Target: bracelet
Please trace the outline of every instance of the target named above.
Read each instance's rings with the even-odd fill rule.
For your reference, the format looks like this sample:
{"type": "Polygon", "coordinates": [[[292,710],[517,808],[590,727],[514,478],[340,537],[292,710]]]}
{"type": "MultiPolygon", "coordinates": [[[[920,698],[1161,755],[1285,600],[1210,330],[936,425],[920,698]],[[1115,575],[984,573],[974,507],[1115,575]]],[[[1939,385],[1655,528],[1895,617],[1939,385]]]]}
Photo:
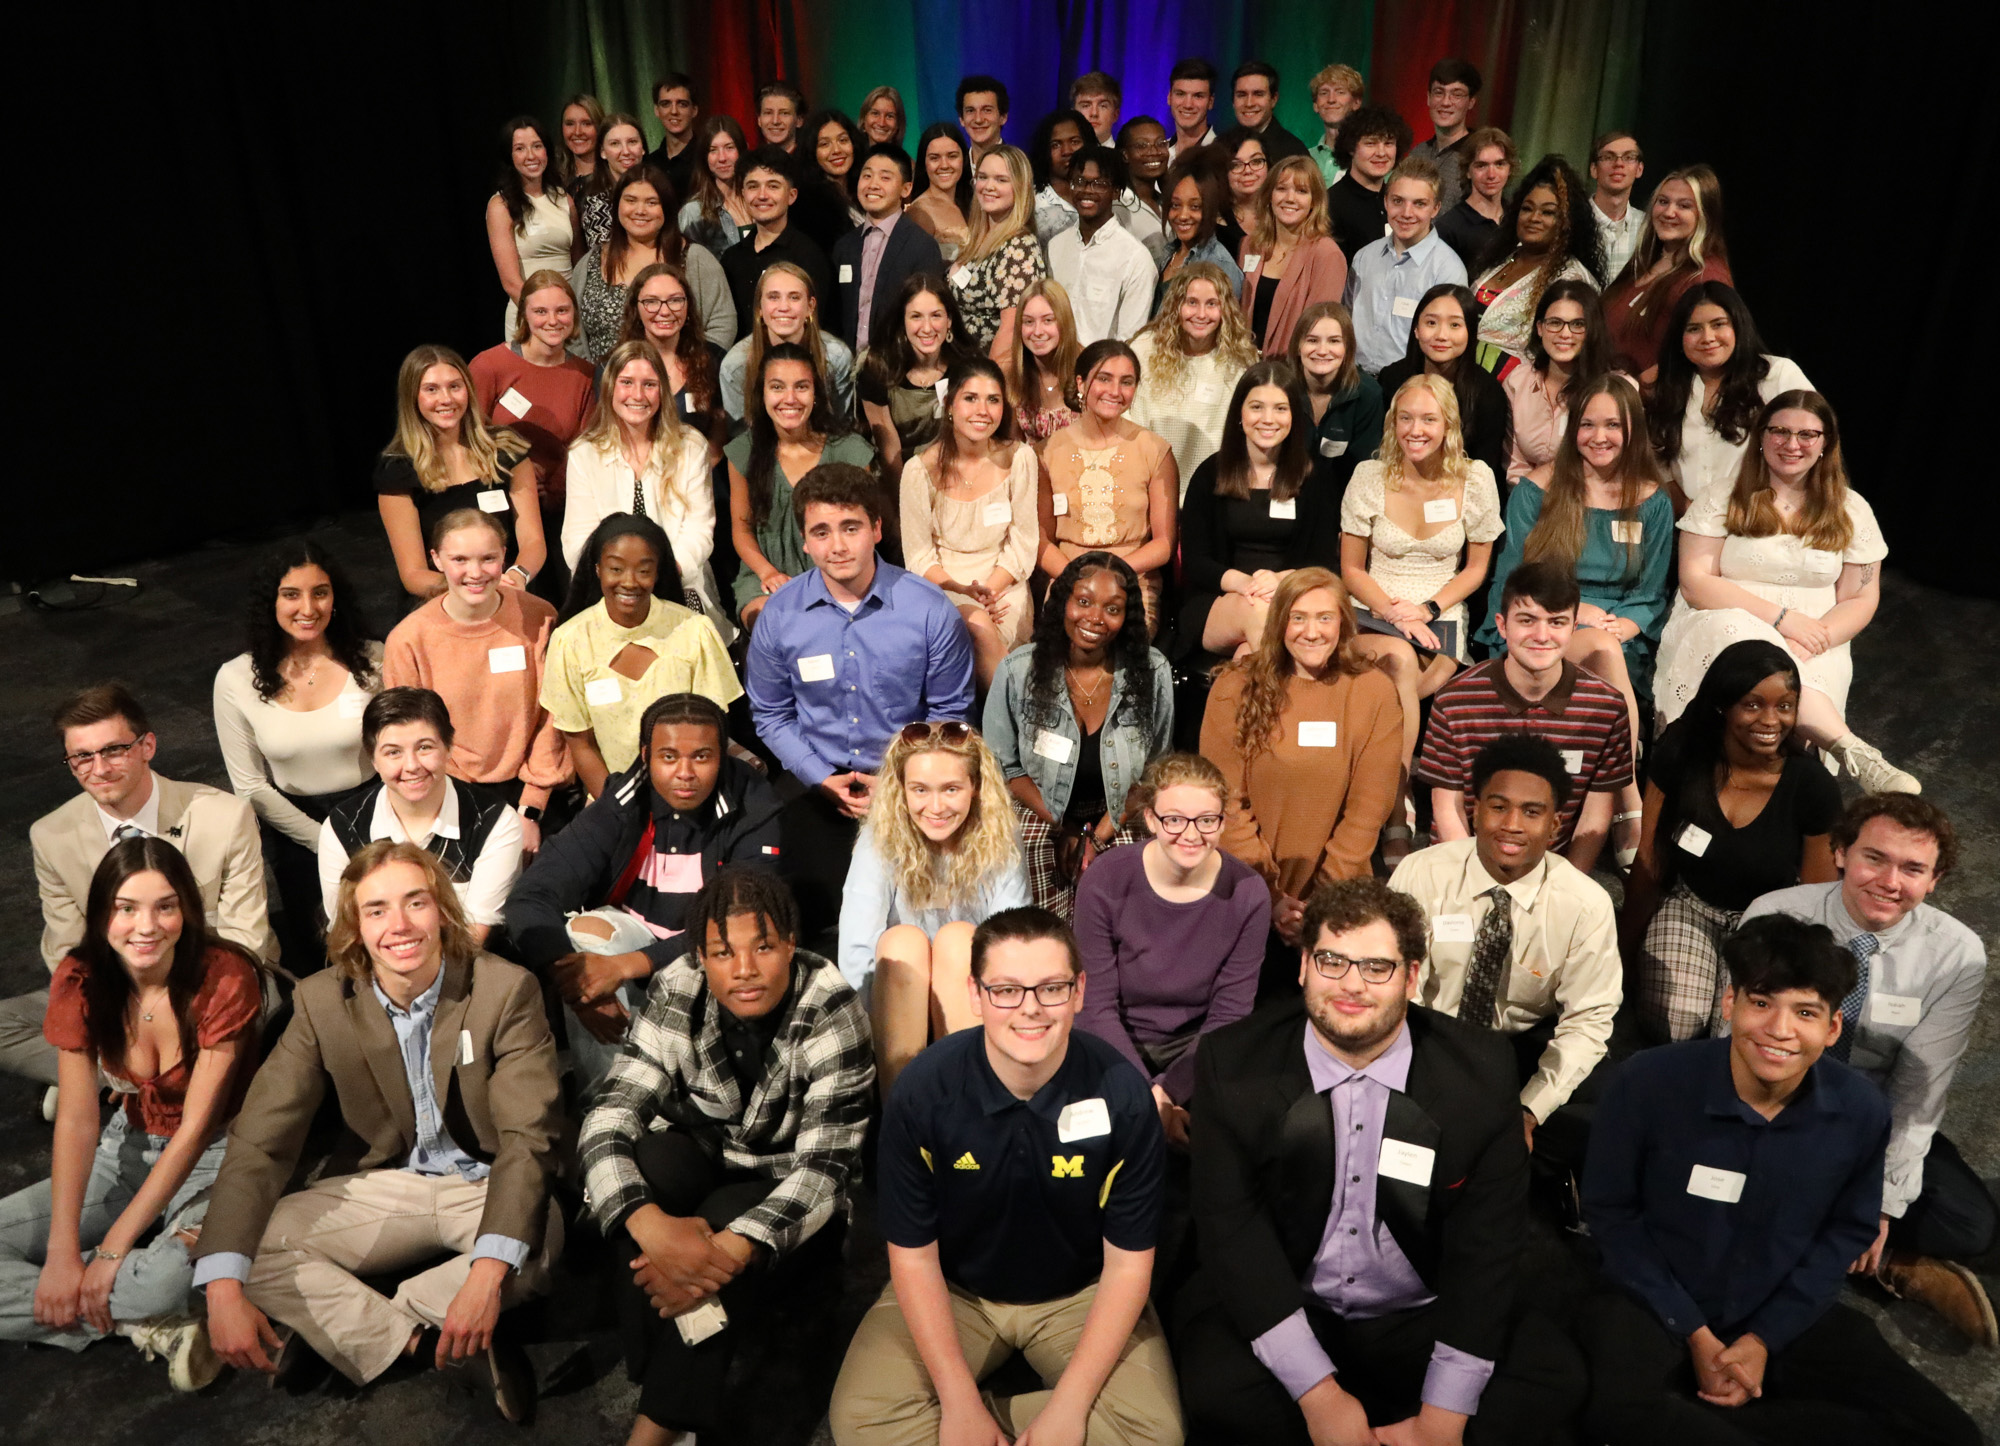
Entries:
{"type": "Polygon", "coordinates": [[[517,563],[508,567],[505,571],[519,574],[525,584],[533,581],[533,574],[517,563]]]}
{"type": "Polygon", "coordinates": [[[109,1260],[114,1262],[122,1260],[127,1252],[114,1252],[99,1248],[94,1254],[94,1260],[99,1261],[109,1260]]]}
{"type": "Polygon", "coordinates": [[[1774,630],[1779,628],[1789,611],[1789,607],[1781,607],[1780,612],[1772,624],[1774,630]]]}

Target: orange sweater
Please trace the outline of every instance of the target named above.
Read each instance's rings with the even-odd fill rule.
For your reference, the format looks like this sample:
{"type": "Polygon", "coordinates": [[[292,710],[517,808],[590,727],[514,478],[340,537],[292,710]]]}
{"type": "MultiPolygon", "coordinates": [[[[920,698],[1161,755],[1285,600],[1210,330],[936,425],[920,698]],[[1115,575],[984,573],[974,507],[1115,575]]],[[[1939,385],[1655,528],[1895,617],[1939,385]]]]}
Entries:
{"type": "Polygon", "coordinates": [[[1274,892],[1303,900],[1316,884],[1367,875],[1377,836],[1392,814],[1400,775],[1401,707],[1393,684],[1380,670],[1313,681],[1295,676],[1288,682],[1288,700],[1271,746],[1247,763],[1235,740],[1244,679],[1241,669],[1231,666],[1214,682],[1201,729],[1201,752],[1218,766],[1229,784],[1222,848],[1261,873],[1274,892]],[[1332,746],[1301,746],[1301,723],[1316,745],[1332,727],[1332,746]]]}
{"type": "Polygon", "coordinates": [[[573,772],[565,743],[539,702],[547,646],[557,613],[549,603],[511,587],[501,588],[501,608],[484,623],[458,623],[446,614],[442,595],[410,614],[392,630],[385,645],[384,686],[423,686],[440,694],[449,709],[455,732],[449,772],[465,781],[497,784],[520,778],[522,805],[545,806],[551,789],[570,780],[573,772]]]}

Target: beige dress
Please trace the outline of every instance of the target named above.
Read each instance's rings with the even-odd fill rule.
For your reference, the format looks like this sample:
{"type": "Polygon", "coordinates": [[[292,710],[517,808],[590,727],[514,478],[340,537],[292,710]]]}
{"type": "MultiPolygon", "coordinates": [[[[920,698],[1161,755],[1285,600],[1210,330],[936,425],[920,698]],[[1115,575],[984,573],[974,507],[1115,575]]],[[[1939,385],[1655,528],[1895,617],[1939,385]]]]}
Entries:
{"type": "MultiPolygon", "coordinates": [[[[998,566],[1017,580],[1004,594],[998,622],[1003,642],[1010,648],[1028,640],[1034,619],[1027,584],[1039,547],[1037,510],[1038,464],[1031,447],[1016,446],[1006,483],[969,500],[940,494],[930,468],[936,453],[930,448],[907,462],[901,476],[901,514],[905,567],[922,577],[934,566],[958,583],[980,582],[998,566]]],[[[963,606],[970,602],[963,594],[947,593],[954,603],[963,606]]]]}
{"type": "MultiPolygon", "coordinates": [[[[1044,451],[1043,462],[1049,474],[1054,508],[1055,544],[1070,559],[1096,549],[1127,556],[1151,540],[1149,481],[1171,449],[1164,437],[1133,424],[1130,437],[1119,439],[1102,448],[1085,448],[1074,424],[1052,435],[1044,451]]],[[[1149,634],[1156,631],[1161,582],[1159,569],[1140,575],[1149,634]]]]}
{"type": "MultiPolygon", "coordinates": [[[[1460,569],[1461,556],[1468,543],[1491,543],[1503,535],[1504,522],[1492,473],[1484,462],[1470,462],[1455,518],[1435,533],[1421,538],[1412,536],[1388,516],[1386,470],[1382,462],[1370,459],[1357,465],[1342,501],[1342,531],[1369,540],[1367,573],[1393,600],[1413,602],[1427,601],[1451,581],[1460,569]]],[[[1458,624],[1456,660],[1467,662],[1468,607],[1463,600],[1441,613],[1440,620],[1458,624]]],[[[1484,597],[1483,586],[1471,596],[1484,597]]]]}

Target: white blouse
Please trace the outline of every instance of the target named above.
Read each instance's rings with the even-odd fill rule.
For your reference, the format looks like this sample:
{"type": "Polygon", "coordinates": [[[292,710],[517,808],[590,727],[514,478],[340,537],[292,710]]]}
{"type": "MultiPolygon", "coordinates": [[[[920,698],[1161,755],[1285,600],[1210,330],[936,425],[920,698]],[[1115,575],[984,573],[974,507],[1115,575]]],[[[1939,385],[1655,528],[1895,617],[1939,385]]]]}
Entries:
{"type": "MultiPolygon", "coordinates": [[[[644,513],[667,533],[681,574],[682,593],[690,594],[727,642],[737,634],[734,624],[719,602],[711,564],[716,516],[706,438],[684,426],[680,445],[649,471],[643,485],[644,513]]],[[[636,473],[619,449],[606,450],[580,437],[568,450],[567,489],[561,544],[565,562],[573,572],[592,531],[608,516],[634,511],[636,473]]],[[[672,589],[661,594],[681,601],[672,589]]]]}
{"type": "Polygon", "coordinates": [[[1180,498],[1182,502],[1195,469],[1219,450],[1233,392],[1246,367],[1226,359],[1218,347],[1199,357],[1184,358],[1179,382],[1170,389],[1156,382],[1153,368],[1156,348],[1154,335],[1147,333],[1135,338],[1132,344],[1140,363],[1141,381],[1126,417],[1165,439],[1173,452],[1179,472],[1180,498]]]}
{"type": "MultiPolygon", "coordinates": [[[[1734,486],[1738,470],[1749,445],[1748,432],[1741,441],[1731,442],[1720,435],[1703,412],[1708,387],[1697,373],[1691,386],[1682,427],[1680,452],[1672,468],[1684,494],[1691,499],[1721,486],[1725,499],[1734,486]]],[[[1788,358],[1767,355],[1768,371],[1756,390],[1764,403],[1785,391],[1812,389],[1803,371],[1788,358]]]]}
{"type": "Polygon", "coordinates": [[[340,694],[317,709],[302,712],[281,706],[258,695],[248,652],[231,659],[218,670],[213,689],[213,709],[219,744],[234,793],[248,802],[261,821],[309,849],[317,849],[321,825],[293,804],[285,795],[314,796],[350,790],[374,775],[361,744],[362,714],[372,695],[381,688],[382,645],[371,642],[366,645],[373,668],[372,687],[366,689],[350,674],[340,694]]]}

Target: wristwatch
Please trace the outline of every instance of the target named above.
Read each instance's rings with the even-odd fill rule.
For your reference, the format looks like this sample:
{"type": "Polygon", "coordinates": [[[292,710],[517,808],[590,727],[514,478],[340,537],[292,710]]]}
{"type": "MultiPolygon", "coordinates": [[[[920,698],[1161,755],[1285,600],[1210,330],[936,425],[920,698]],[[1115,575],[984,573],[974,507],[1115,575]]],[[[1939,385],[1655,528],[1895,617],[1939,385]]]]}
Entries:
{"type": "Polygon", "coordinates": [[[1437,621],[1441,615],[1441,610],[1434,599],[1428,599],[1422,604],[1427,611],[1429,621],[1437,621]]]}
{"type": "Polygon", "coordinates": [[[519,810],[521,817],[528,821],[540,823],[545,814],[545,810],[542,806],[524,805],[519,810]]]}

